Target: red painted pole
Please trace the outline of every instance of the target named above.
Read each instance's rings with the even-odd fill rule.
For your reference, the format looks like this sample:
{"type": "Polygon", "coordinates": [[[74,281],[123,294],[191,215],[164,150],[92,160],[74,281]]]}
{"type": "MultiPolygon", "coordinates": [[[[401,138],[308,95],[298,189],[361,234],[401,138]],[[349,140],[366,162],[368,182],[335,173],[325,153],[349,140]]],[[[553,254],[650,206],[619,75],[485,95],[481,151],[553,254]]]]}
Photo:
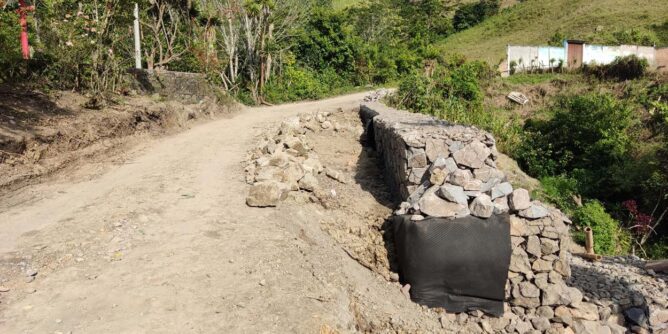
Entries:
{"type": "Polygon", "coordinates": [[[28,35],[27,13],[34,10],[34,6],[28,6],[25,4],[25,0],[19,0],[19,8],[18,12],[20,17],[19,20],[21,28],[21,33],[20,37],[23,57],[26,60],[30,58],[30,51],[28,35]]]}

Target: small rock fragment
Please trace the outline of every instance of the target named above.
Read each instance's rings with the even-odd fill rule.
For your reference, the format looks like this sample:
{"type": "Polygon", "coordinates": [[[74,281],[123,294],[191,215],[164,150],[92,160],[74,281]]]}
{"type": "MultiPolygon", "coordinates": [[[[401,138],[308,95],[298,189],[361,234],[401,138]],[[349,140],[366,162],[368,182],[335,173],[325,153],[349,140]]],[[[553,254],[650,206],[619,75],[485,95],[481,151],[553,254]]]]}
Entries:
{"type": "Polygon", "coordinates": [[[450,183],[451,183],[458,186],[463,186],[467,185],[470,180],[471,180],[472,176],[471,172],[469,170],[465,170],[457,169],[457,170],[450,174],[450,183]]]}
{"type": "Polygon", "coordinates": [[[347,182],[345,179],[344,174],[343,172],[333,169],[329,167],[325,169],[325,174],[329,177],[341,183],[346,184],[347,182]]]}
{"type": "Polygon", "coordinates": [[[445,181],[448,175],[447,173],[440,169],[436,169],[431,172],[430,179],[430,181],[432,185],[442,185],[445,181]]]}
{"type": "Polygon", "coordinates": [[[309,173],[308,173],[304,175],[304,177],[300,180],[299,181],[299,188],[308,191],[314,191],[318,186],[318,181],[316,177],[309,173]]]}
{"type": "Polygon", "coordinates": [[[508,182],[504,182],[493,187],[491,193],[491,198],[494,199],[510,195],[513,191],[513,189],[512,185],[508,182]]]}

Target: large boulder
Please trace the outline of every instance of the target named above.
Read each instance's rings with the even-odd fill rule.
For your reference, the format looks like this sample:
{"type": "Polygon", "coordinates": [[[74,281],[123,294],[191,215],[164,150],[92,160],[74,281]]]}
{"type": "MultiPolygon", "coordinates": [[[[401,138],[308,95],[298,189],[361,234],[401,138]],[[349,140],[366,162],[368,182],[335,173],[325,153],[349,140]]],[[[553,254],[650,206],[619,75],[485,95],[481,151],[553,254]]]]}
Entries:
{"type": "Polygon", "coordinates": [[[418,203],[421,212],[429,216],[436,217],[453,218],[464,217],[469,214],[468,208],[464,205],[447,201],[436,195],[436,189],[430,189],[421,197],[418,203]]]}
{"type": "Polygon", "coordinates": [[[287,193],[287,187],[279,182],[273,181],[265,181],[256,183],[251,187],[246,200],[247,205],[254,207],[272,207],[277,205],[284,198],[287,193]]]}
{"type": "Polygon", "coordinates": [[[491,154],[491,150],[484,144],[479,141],[473,141],[473,142],[465,146],[461,149],[457,151],[453,154],[453,157],[458,164],[462,165],[467,167],[476,169],[485,166],[485,161],[489,156],[491,154]]]}

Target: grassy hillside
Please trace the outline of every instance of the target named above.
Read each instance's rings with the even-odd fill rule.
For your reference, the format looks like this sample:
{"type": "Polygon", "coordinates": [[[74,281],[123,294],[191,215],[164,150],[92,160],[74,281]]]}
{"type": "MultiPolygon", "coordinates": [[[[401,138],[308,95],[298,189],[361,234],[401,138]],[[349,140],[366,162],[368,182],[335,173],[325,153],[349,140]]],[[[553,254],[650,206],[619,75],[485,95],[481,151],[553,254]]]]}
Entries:
{"type": "Polygon", "coordinates": [[[610,34],[616,31],[634,28],[646,29],[653,24],[660,24],[668,20],[668,1],[641,0],[528,0],[505,9],[498,15],[489,19],[477,26],[448,37],[442,45],[445,53],[461,53],[472,59],[485,60],[492,64],[498,64],[505,56],[506,45],[512,44],[544,45],[558,30],[568,38],[584,39],[591,43],[600,43],[608,41],[610,34]]]}
{"type": "MultiPolygon", "coordinates": [[[[332,0],[332,6],[336,9],[344,9],[350,6],[360,3],[365,0],[332,0]]],[[[500,0],[501,8],[505,8],[516,4],[519,0],[500,0]]],[[[450,4],[463,3],[468,3],[478,1],[476,0],[449,0],[446,2],[450,4]]]]}

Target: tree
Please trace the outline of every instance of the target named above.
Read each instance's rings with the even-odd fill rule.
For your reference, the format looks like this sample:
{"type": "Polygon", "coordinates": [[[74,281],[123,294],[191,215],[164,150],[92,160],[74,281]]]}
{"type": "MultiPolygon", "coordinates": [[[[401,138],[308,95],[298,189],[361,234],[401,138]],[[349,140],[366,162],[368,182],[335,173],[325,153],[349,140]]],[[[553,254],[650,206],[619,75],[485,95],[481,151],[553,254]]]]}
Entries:
{"type": "Polygon", "coordinates": [[[223,21],[215,27],[221,38],[222,50],[225,54],[225,70],[221,71],[220,76],[225,87],[229,89],[238,86],[240,78],[244,80],[255,102],[262,102],[263,87],[271,77],[277,56],[292,46],[290,38],[294,29],[301,23],[311,8],[311,1],[295,0],[249,0],[245,1],[237,0],[199,0],[200,6],[208,11],[209,15],[215,14],[223,21]]]}
{"type": "Polygon", "coordinates": [[[476,25],[488,18],[498,13],[500,6],[498,0],[482,0],[476,3],[472,3],[463,5],[457,9],[453,18],[453,24],[456,31],[459,31],[467,29],[476,25]]]}
{"type": "Polygon", "coordinates": [[[182,1],[174,0],[149,0],[150,6],[146,14],[146,19],[142,20],[142,25],[147,28],[149,35],[144,35],[144,44],[148,46],[144,48],[144,54],[148,69],[151,71],[155,68],[165,68],[169,63],[179,59],[185,52],[189,50],[189,39],[186,35],[188,31],[184,31],[188,23],[187,14],[189,4],[182,1]]]}

